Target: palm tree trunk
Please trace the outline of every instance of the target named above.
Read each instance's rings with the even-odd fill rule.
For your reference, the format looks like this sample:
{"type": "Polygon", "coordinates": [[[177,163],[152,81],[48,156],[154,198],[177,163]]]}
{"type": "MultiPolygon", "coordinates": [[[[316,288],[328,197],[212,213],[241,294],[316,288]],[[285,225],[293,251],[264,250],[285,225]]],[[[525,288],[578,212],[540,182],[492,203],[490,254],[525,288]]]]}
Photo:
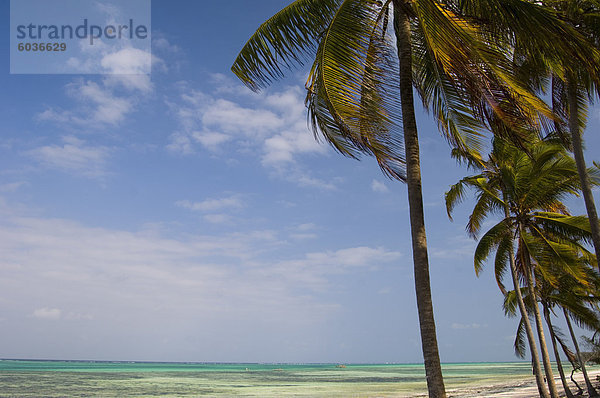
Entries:
{"type": "Polygon", "coordinates": [[[551,340],[558,369],[563,387],[566,394],[567,398],[575,398],[568,385],[562,364],[560,360],[559,350],[557,346],[556,338],[551,320],[550,312],[546,304],[543,305],[544,316],[551,336],[551,340]]]}
{"type": "MultiPolygon", "coordinates": [[[[535,337],[523,298],[519,282],[519,278],[517,273],[516,263],[512,245],[509,252],[509,260],[512,279],[514,290],[516,293],[522,321],[525,327],[532,359],[532,364],[540,397],[543,398],[549,398],[549,394],[543,379],[535,337]]],[[[510,211],[506,203],[504,207],[505,213],[505,217],[510,217],[510,211]]]]}
{"type": "Polygon", "coordinates": [[[416,295],[422,345],[429,397],[434,398],[445,398],[446,395],[438,349],[431,293],[422,194],[418,136],[414,106],[412,71],[412,55],[410,23],[406,11],[406,5],[402,4],[402,0],[394,0],[394,25],[397,42],[400,72],[400,91],[405,149],[408,197],[411,229],[416,295]]]}
{"type": "MultiPolygon", "coordinates": [[[[583,150],[582,135],[579,124],[578,117],[579,111],[576,79],[572,76],[567,77],[567,89],[569,112],[569,127],[572,139],[573,153],[581,183],[581,189],[591,227],[592,237],[593,242],[597,259],[600,259],[600,226],[592,192],[589,177],[587,173],[583,150]]],[[[598,268],[600,271],[600,261],[598,261],[598,268]]]]}
{"type": "Polygon", "coordinates": [[[567,312],[565,308],[563,308],[563,312],[565,316],[567,324],[576,352],[577,357],[579,361],[584,377],[589,396],[592,397],[597,397],[598,395],[591,382],[588,376],[586,368],[579,347],[571,322],[567,312]]]}
{"type": "Polygon", "coordinates": [[[557,398],[559,397],[554,380],[552,369],[544,333],[543,326],[539,309],[531,267],[531,263],[528,258],[529,254],[525,254],[521,253],[527,279],[528,287],[533,306],[536,323],[537,332],[540,344],[540,348],[542,356],[548,387],[552,398],[557,398]]]}
{"type": "Polygon", "coordinates": [[[574,374],[576,370],[576,368],[573,368],[570,377],[572,382],[577,386],[578,390],[577,396],[578,395],[583,395],[583,390],[579,385],[575,379],[574,376],[574,374]]]}

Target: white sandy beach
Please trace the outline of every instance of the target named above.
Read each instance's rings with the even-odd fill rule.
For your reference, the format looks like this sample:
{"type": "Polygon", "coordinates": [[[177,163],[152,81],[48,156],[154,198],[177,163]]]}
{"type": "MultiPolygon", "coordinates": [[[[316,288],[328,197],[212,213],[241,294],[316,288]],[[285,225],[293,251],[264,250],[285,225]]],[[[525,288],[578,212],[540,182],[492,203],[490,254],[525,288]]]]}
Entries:
{"type": "MultiPolygon", "coordinates": [[[[538,392],[535,380],[532,379],[531,381],[511,383],[506,383],[482,387],[476,387],[461,389],[448,389],[448,396],[456,398],[510,398],[533,398],[538,396],[538,392]]],[[[589,376],[592,382],[598,389],[598,381],[597,377],[600,377],[600,370],[589,371],[589,376]]],[[[573,377],[585,391],[585,385],[582,373],[578,372],[573,377]]],[[[560,377],[556,375],[555,382],[562,397],[565,397],[560,377]]],[[[569,386],[574,394],[578,391],[575,385],[569,380],[569,386]]],[[[570,372],[567,372],[567,379],[569,379],[570,372]]],[[[586,393],[579,397],[587,397],[586,393]]]]}

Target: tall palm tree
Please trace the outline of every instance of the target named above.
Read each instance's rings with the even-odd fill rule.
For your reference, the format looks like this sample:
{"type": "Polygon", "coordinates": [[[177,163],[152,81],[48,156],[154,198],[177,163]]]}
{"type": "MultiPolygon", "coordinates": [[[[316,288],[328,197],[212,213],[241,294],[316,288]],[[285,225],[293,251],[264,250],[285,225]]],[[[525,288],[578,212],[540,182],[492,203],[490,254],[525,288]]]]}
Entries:
{"type": "MultiPolygon", "coordinates": [[[[560,364],[558,353],[555,340],[562,340],[554,334],[556,329],[552,325],[550,312],[557,306],[562,308],[577,355],[576,359],[583,373],[589,396],[593,397],[598,395],[589,378],[571,323],[571,318],[576,319],[578,325],[591,330],[598,330],[600,326],[599,320],[590,305],[595,306],[598,301],[596,296],[598,289],[598,276],[591,268],[589,263],[583,260],[580,264],[587,275],[584,280],[575,280],[571,275],[562,275],[556,287],[544,282],[540,292],[540,297],[544,309],[544,313],[553,341],[557,363],[560,364]]],[[[564,375],[561,370],[561,377],[565,384],[564,375]]],[[[594,259],[593,255],[588,254],[587,258],[594,259]]],[[[567,386],[564,390],[569,394],[567,386]]]]}
{"type": "MultiPolygon", "coordinates": [[[[483,173],[462,179],[447,192],[446,201],[449,214],[457,203],[462,200],[465,187],[475,188],[478,193],[477,201],[466,228],[473,237],[480,231],[483,220],[496,212],[503,219],[482,236],[475,252],[475,267],[478,274],[492,250],[496,249],[495,264],[496,278],[502,291],[506,291],[502,282],[508,261],[512,269],[518,268],[520,277],[511,272],[516,293],[520,295],[520,287],[515,283],[517,279],[525,279],[533,310],[547,380],[552,398],[558,395],[554,382],[539,308],[535,274],[552,284],[557,283],[557,267],[561,272],[580,279],[586,275],[581,268],[573,265],[573,260],[581,257],[590,263],[594,259],[578,241],[590,238],[589,223],[585,217],[570,217],[560,199],[569,194],[575,194],[580,184],[574,162],[559,145],[541,141],[535,143],[525,152],[496,138],[494,147],[483,173]],[[513,254],[512,238],[516,239],[516,254],[513,254]]],[[[528,318],[523,299],[519,297],[522,322],[526,324],[528,318]]],[[[530,345],[533,351],[534,342],[528,333],[530,345]]]]}
{"type": "MultiPolygon", "coordinates": [[[[568,398],[574,398],[567,381],[560,357],[558,346],[559,343],[564,350],[567,349],[566,344],[564,343],[562,334],[559,329],[552,324],[550,313],[550,307],[545,300],[544,290],[540,290],[540,296],[543,307],[543,314],[550,333],[552,346],[556,360],[557,369],[558,369],[565,393],[568,398]]],[[[522,318],[518,325],[514,346],[516,355],[521,358],[525,358],[525,350],[524,323],[522,318]]],[[[516,291],[506,291],[503,306],[505,314],[511,317],[516,316],[517,306],[516,291]]],[[[533,303],[527,292],[523,292],[524,297],[529,313],[533,313],[533,303]]],[[[575,356],[569,349],[566,354],[571,361],[575,356]]]]}
{"type": "MultiPolygon", "coordinates": [[[[503,176],[509,173],[512,167],[507,161],[510,157],[509,151],[514,149],[501,140],[494,140],[493,149],[488,160],[484,162],[467,151],[453,150],[453,156],[460,162],[466,161],[469,167],[479,171],[479,174],[466,177],[451,187],[445,196],[448,215],[451,220],[454,207],[463,199],[465,190],[470,188],[476,191],[478,199],[467,225],[467,232],[471,237],[476,238],[481,228],[483,217],[488,216],[488,212],[495,210],[502,212],[505,219],[511,217],[509,205],[506,198],[503,176]]],[[[550,396],[545,384],[540,362],[535,337],[529,316],[532,306],[530,305],[528,310],[520,284],[522,277],[517,269],[517,265],[513,245],[514,231],[506,229],[501,239],[496,258],[496,278],[499,288],[506,298],[511,297],[515,298],[521,317],[519,324],[519,332],[525,332],[530,349],[533,369],[540,396],[545,398],[550,396]],[[510,267],[510,274],[513,286],[512,295],[505,287],[501,280],[507,259],[510,267]]],[[[519,356],[524,356],[523,351],[516,350],[519,356]]],[[[476,272],[479,276],[480,269],[476,267],[476,272]]],[[[521,338],[522,333],[516,335],[521,338]]],[[[513,312],[515,308],[510,308],[513,312]]]]}
{"type": "MultiPolygon", "coordinates": [[[[591,383],[585,369],[585,364],[580,353],[577,341],[574,335],[570,319],[574,318],[579,326],[592,330],[599,330],[599,320],[593,308],[596,308],[599,299],[596,295],[599,285],[599,277],[587,262],[583,261],[579,264],[588,276],[585,281],[577,281],[569,275],[563,275],[559,277],[558,287],[548,284],[540,275],[536,280],[541,281],[541,286],[536,286],[543,309],[544,316],[550,333],[557,366],[565,392],[568,398],[574,396],[567,383],[559,352],[559,345],[573,366],[573,371],[582,369],[589,396],[597,396],[597,393],[591,383]],[[552,323],[552,316],[556,307],[560,307],[567,320],[567,324],[576,349],[577,355],[568,348],[563,335],[559,328],[552,323]]],[[[510,291],[505,294],[503,307],[507,316],[515,316],[517,305],[515,291],[510,291]]],[[[515,353],[521,358],[525,357],[523,330],[523,325],[521,321],[517,329],[515,344],[515,353]]],[[[525,291],[524,298],[529,310],[533,305],[531,298],[525,291]]],[[[571,373],[571,379],[579,390],[578,396],[583,393],[580,387],[573,379],[571,373]]]]}
{"type": "MultiPolygon", "coordinates": [[[[448,140],[455,146],[479,148],[481,121],[492,113],[508,123],[536,124],[541,113],[550,116],[550,110],[515,78],[512,60],[505,49],[492,45],[491,30],[480,29],[483,19],[459,15],[459,2],[432,0],[296,0],[260,26],[241,51],[232,68],[233,72],[252,89],[257,90],[284,75],[285,70],[313,57],[314,61],[307,84],[308,93],[306,102],[315,135],[322,137],[344,155],[355,158],[364,153],[375,157],[385,174],[407,183],[418,313],[429,394],[433,397],[445,397],[433,313],[421,186],[420,159],[413,93],[415,86],[425,105],[431,108],[448,140]],[[394,43],[387,32],[393,24],[394,43]]],[[[540,46],[551,49],[553,53],[587,60],[591,59],[587,45],[568,26],[557,20],[549,10],[524,0],[496,0],[488,17],[501,19],[540,46]],[[522,25],[522,17],[532,23],[522,25]]]]}
{"type": "MultiPolygon", "coordinates": [[[[554,75],[552,88],[554,109],[568,121],[567,132],[559,127],[559,132],[565,136],[568,146],[573,153],[577,166],[582,188],[582,194],[592,229],[593,242],[597,258],[600,258],[600,225],[591,187],[591,182],[587,172],[583,149],[583,129],[585,128],[588,103],[597,92],[600,85],[598,74],[590,71],[573,60],[563,65],[562,78],[554,75]]],[[[600,44],[600,4],[592,0],[555,0],[548,3],[567,21],[597,46],[600,44]]],[[[600,263],[597,267],[600,271],[600,263]]]]}
{"type": "Polygon", "coordinates": [[[558,347],[558,331],[553,324],[549,306],[542,300],[543,314],[551,337],[551,341],[555,357],[555,359],[564,391],[568,398],[575,398],[568,384],[562,364],[558,347]]]}
{"type": "MultiPolygon", "coordinates": [[[[584,158],[582,133],[585,125],[588,102],[600,92],[600,72],[597,55],[589,54],[585,62],[578,56],[562,58],[558,63],[547,57],[552,51],[565,52],[564,48],[557,47],[553,50],[544,46],[553,45],[557,43],[530,40],[528,35],[518,34],[520,27],[512,25],[507,29],[508,24],[501,17],[488,21],[489,10],[499,5],[497,1],[480,2],[475,0],[465,0],[461,2],[463,8],[485,20],[494,32],[496,42],[514,46],[515,61],[519,66],[519,74],[524,80],[528,80],[531,88],[546,93],[546,83],[551,81],[552,102],[555,113],[554,123],[557,131],[562,137],[565,144],[573,154],[578,168],[586,210],[592,226],[593,242],[597,257],[600,257],[600,227],[591,189],[591,183],[588,175],[584,158]]],[[[549,0],[542,3],[552,8],[562,20],[581,35],[589,45],[596,48],[600,47],[600,4],[595,0],[549,0]]],[[[530,20],[524,19],[522,23],[527,24],[530,20]]]]}
{"type": "Polygon", "coordinates": [[[583,284],[579,283],[568,276],[561,278],[559,286],[552,298],[553,302],[561,307],[564,315],[575,350],[578,362],[583,374],[587,389],[590,397],[597,397],[598,393],[593,386],[588,376],[585,361],[580,351],[579,344],[574,332],[571,320],[574,320],[578,326],[595,331],[600,330],[600,321],[595,310],[600,299],[598,296],[598,290],[600,286],[599,279],[597,274],[588,270],[588,278],[591,284],[583,284]]]}

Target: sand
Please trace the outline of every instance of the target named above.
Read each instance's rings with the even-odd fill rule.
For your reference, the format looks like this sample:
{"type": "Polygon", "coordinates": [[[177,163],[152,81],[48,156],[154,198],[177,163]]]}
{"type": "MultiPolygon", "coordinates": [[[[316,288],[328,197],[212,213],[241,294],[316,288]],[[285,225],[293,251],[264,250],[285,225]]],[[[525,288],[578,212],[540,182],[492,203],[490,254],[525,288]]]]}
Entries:
{"type": "MultiPolygon", "coordinates": [[[[529,398],[538,397],[538,390],[535,381],[525,382],[521,382],[514,383],[506,383],[484,387],[477,387],[458,389],[453,390],[451,389],[447,390],[448,397],[461,398],[529,398]]],[[[590,379],[596,388],[600,390],[598,380],[600,380],[600,370],[588,372],[590,379]]],[[[582,372],[577,372],[574,377],[578,384],[584,389],[585,393],[578,397],[587,397],[587,391],[585,391],[585,385],[582,372]]],[[[560,377],[556,375],[555,382],[561,397],[565,396],[560,377]]],[[[569,379],[570,371],[567,375],[571,391],[575,394],[578,392],[577,387],[569,379]]]]}

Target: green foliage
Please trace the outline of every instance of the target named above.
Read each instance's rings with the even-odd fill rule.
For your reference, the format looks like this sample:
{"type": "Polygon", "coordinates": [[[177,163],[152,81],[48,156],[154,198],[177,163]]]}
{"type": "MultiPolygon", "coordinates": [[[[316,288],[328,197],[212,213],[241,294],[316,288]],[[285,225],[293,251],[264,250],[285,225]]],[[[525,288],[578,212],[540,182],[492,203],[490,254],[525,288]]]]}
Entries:
{"type": "Polygon", "coordinates": [[[241,50],[231,70],[253,90],[259,90],[284,75],[287,70],[314,59],[308,80],[306,103],[315,137],[322,138],[345,156],[357,158],[363,154],[374,156],[385,174],[392,178],[404,180],[404,164],[399,97],[397,48],[391,27],[392,10],[400,10],[409,16],[411,23],[411,48],[413,67],[413,83],[424,105],[436,118],[442,132],[452,146],[463,151],[481,152],[483,143],[482,131],[486,128],[518,142],[525,142],[529,133],[526,128],[537,130],[548,120],[555,119],[549,107],[535,95],[529,81],[521,79],[519,70],[523,65],[514,62],[520,46],[526,43],[553,66],[574,58],[591,69],[599,57],[596,50],[572,26],[558,19],[552,10],[525,0],[495,0],[491,2],[418,0],[412,2],[368,0],[296,0],[261,25],[241,50]]]}

